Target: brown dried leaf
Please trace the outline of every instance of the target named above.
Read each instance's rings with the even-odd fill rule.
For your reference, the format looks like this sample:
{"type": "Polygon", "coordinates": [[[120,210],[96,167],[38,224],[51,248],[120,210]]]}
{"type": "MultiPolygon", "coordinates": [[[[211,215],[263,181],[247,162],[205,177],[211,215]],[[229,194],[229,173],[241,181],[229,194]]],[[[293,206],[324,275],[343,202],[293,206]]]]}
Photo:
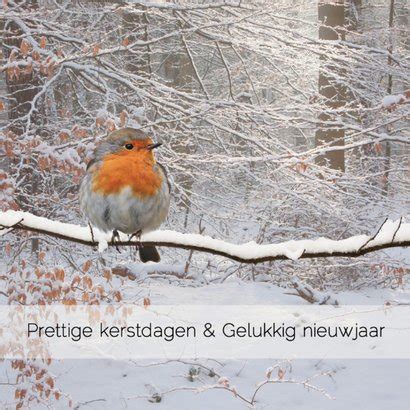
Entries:
{"type": "Polygon", "coordinates": [[[74,277],[71,284],[71,287],[76,287],[74,286],[78,285],[81,281],[80,275],[79,277],[78,275],[74,277]]]}
{"type": "Polygon", "coordinates": [[[18,52],[16,50],[12,50],[9,57],[9,61],[12,62],[16,60],[18,52]]]}
{"type": "Polygon", "coordinates": [[[98,55],[99,51],[101,50],[101,46],[99,44],[95,44],[92,49],[92,52],[94,57],[98,55]]]}
{"type": "Polygon", "coordinates": [[[76,127],[73,131],[74,136],[77,138],[83,138],[87,136],[87,130],[83,128],[76,127]]]}
{"type": "Polygon", "coordinates": [[[112,274],[110,270],[104,270],[103,277],[108,281],[106,282],[110,282],[112,279],[112,274]]]}
{"type": "Polygon", "coordinates": [[[46,381],[46,382],[52,389],[54,386],[54,381],[50,376],[46,381]]]}
{"type": "Polygon", "coordinates": [[[32,57],[34,61],[39,61],[40,59],[40,55],[38,51],[33,51],[32,53],[32,57]]]}
{"type": "Polygon", "coordinates": [[[379,142],[378,142],[374,144],[374,148],[376,153],[379,154],[383,153],[382,152],[382,144],[379,142]]]}
{"type": "Polygon", "coordinates": [[[45,37],[43,35],[40,40],[40,43],[39,44],[42,49],[46,48],[47,41],[45,37]]]}
{"type": "Polygon", "coordinates": [[[115,291],[113,295],[117,302],[121,302],[122,298],[121,293],[119,291],[115,291]]]}
{"type": "Polygon", "coordinates": [[[91,289],[92,287],[93,282],[92,281],[91,277],[87,276],[86,275],[83,279],[83,283],[86,288],[91,289]]]}
{"type": "Polygon", "coordinates": [[[88,272],[88,271],[90,268],[92,264],[91,260],[87,260],[83,265],[83,270],[84,272],[88,272]]]}
{"type": "Polygon", "coordinates": [[[103,118],[99,117],[97,117],[95,122],[97,127],[100,126],[104,125],[105,121],[103,118]]]}
{"type": "Polygon", "coordinates": [[[25,39],[23,39],[20,46],[20,50],[23,56],[27,56],[30,50],[30,46],[29,42],[25,39]]]}
{"type": "Polygon", "coordinates": [[[13,80],[14,75],[14,71],[12,67],[8,67],[6,71],[7,78],[11,81],[12,80],[13,80]]]}
{"type": "Polygon", "coordinates": [[[67,142],[69,139],[69,134],[66,132],[62,131],[58,134],[58,138],[59,138],[61,142],[67,142]]]}
{"type": "Polygon", "coordinates": [[[14,75],[17,81],[20,77],[21,69],[17,66],[15,67],[14,68],[14,75]]]}
{"type": "Polygon", "coordinates": [[[120,126],[123,127],[125,126],[128,115],[127,111],[125,110],[123,110],[120,114],[119,116],[120,120],[120,126]]]}
{"type": "Polygon", "coordinates": [[[115,122],[111,119],[110,119],[106,121],[105,125],[106,129],[110,132],[114,131],[116,128],[115,122]]]}

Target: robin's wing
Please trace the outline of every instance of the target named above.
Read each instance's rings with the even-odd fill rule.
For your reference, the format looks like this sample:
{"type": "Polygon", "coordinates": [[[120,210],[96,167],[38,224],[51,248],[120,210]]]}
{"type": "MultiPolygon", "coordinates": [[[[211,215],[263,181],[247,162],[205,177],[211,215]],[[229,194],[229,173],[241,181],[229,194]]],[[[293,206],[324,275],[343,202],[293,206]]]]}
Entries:
{"type": "Polygon", "coordinates": [[[164,174],[167,182],[167,187],[168,185],[169,192],[171,192],[171,186],[170,181],[168,175],[168,173],[164,166],[157,162],[156,164],[160,167],[164,174]]]}

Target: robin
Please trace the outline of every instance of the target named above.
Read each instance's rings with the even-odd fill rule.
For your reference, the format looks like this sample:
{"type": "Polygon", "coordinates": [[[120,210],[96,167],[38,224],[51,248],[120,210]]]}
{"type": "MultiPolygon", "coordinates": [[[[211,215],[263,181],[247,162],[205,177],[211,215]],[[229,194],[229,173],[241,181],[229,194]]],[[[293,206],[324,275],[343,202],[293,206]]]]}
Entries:
{"type": "Polygon", "coordinates": [[[140,129],[124,128],[113,132],[97,146],[93,158],[88,165],[86,173],[80,187],[80,202],[81,208],[92,225],[105,232],[112,232],[112,242],[119,239],[118,231],[137,237],[141,262],[153,261],[158,262],[160,258],[159,253],[154,246],[142,246],[140,242],[141,234],[157,229],[167,217],[170,200],[170,185],[165,170],[155,159],[153,150],[163,144],[153,142],[149,136],[140,129]]]}

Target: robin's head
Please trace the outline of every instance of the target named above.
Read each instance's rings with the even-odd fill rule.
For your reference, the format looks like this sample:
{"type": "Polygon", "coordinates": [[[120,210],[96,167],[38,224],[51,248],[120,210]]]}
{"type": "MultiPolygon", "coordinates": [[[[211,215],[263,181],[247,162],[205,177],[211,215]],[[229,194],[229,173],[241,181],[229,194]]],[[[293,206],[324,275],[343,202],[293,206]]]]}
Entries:
{"type": "Polygon", "coordinates": [[[147,159],[154,160],[153,150],[163,144],[160,143],[154,143],[148,134],[139,129],[127,128],[122,128],[124,129],[117,130],[111,133],[96,149],[95,156],[97,160],[102,159],[107,155],[113,154],[125,157],[138,157],[142,159],[147,159]]]}

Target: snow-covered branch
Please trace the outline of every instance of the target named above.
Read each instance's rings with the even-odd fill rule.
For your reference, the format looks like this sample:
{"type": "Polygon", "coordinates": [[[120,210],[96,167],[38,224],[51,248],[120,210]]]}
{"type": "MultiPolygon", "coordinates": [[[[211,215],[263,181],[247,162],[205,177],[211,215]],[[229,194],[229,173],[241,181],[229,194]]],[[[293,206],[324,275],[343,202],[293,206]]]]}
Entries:
{"type": "MultiPolygon", "coordinates": [[[[341,240],[334,240],[323,238],[300,240],[294,240],[273,244],[259,244],[252,242],[241,244],[234,244],[198,234],[187,234],[168,230],[151,232],[142,237],[142,243],[150,245],[178,248],[200,251],[222,256],[244,263],[258,263],[273,260],[325,257],[355,257],[379,250],[394,247],[405,247],[410,245],[410,223],[404,223],[402,218],[397,221],[385,221],[373,236],[359,235],[341,240]]],[[[0,235],[6,234],[13,230],[24,230],[48,235],[89,246],[98,246],[100,250],[104,250],[107,246],[136,246],[136,241],[129,241],[127,235],[122,234],[119,242],[112,243],[110,234],[104,234],[86,227],[54,221],[25,212],[7,211],[0,213],[0,235]]]]}

